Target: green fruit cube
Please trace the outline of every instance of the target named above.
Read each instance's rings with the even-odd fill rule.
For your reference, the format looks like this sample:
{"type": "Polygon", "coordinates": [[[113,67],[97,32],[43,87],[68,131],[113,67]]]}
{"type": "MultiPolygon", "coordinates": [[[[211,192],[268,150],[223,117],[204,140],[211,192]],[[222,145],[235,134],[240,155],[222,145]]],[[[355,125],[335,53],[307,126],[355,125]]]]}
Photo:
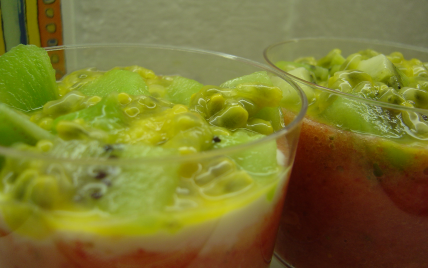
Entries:
{"type": "Polygon", "coordinates": [[[48,54],[44,49],[31,45],[18,45],[5,54],[0,57],[0,102],[6,103],[11,107],[26,112],[37,110],[43,107],[46,102],[59,98],[55,75],[55,71],[52,66],[48,54]]]}
{"type": "Polygon", "coordinates": [[[102,97],[106,96],[112,92],[125,93],[132,95],[149,95],[148,88],[143,78],[137,73],[126,70],[115,69],[108,71],[104,74],[96,79],[83,85],[79,89],[79,91],[88,96],[98,96],[102,97]]]}
{"type": "Polygon", "coordinates": [[[189,105],[191,96],[195,93],[199,91],[204,85],[194,80],[179,76],[175,76],[171,84],[167,88],[167,94],[166,98],[170,101],[179,104],[189,105]]]}

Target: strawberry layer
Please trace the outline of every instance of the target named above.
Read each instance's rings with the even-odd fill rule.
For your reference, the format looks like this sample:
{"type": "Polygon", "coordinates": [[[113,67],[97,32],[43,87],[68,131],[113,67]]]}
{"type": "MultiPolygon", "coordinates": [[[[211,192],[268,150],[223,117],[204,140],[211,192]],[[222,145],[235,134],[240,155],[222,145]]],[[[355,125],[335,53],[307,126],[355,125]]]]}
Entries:
{"type": "Polygon", "coordinates": [[[275,252],[286,262],[298,268],[351,267],[409,267],[413,268],[428,267],[428,149],[407,146],[389,143],[381,138],[357,134],[344,131],[305,119],[302,130],[279,230],[275,252]]]}

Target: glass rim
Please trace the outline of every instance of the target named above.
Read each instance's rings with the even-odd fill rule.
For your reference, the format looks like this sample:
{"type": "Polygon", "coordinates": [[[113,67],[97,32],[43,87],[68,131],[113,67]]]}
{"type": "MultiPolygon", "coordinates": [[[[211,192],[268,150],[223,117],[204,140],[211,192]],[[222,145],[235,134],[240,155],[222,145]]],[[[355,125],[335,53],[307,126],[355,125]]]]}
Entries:
{"type": "Polygon", "coordinates": [[[0,146],[0,156],[29,159],[34,159],[60,163],[67,162],[68,164],[91,165],[107,165],[124,166],[145,163],[160,163],[167,164],[171,161],[176,162],[180,162],[200,160],[241,151],[276,139],[291,132],[298,127],[304,118],[308,107],[308,102],[306,96],[300,86],[282,72],[275,69],[268,65],[255,61],[226,53],[201,49],[176,46],[151,44],[137,44],[133,43],[125,44],[119,44],[92,43],[94,44],[76,45],[67,45],[44,48],[47,52],[71,49],[86,49],[109,48],[134,48],[149,49],[170,50],[189,53],[206,55],[224,58],[226,60],[236,61],[246,65],[250,65],[257,68],[261,71],[263,70],[272,73],[288,83],[297,91],[301,101],[301,108],[292,121],[284,127],[277,131],[260,139],[253,141],[229,147],[205,151],[184,155],[171,155],[159,157],[149,157],[151,156],[122,159],[118,158],[110,159],[86,158],[76,159],[60,157],[55,157],[38,152],[25,151],[10,147],[0,146]]]}
{"type": "Polygon", "coordinates": [[[263,50],[263,56],[268,65],[284,73],[292,79],[300,83],[313,88],[316,88],[322,91],[340,96],[349,99],[362,102],[368,104],[397,110],[401,110],[425,114],[428,114],[428,109],[419,108],[402,106],[397,104],[393,104],[376,100],[373,100],[348,93],[343,92],[319,85],[305,80],[288,73],[276,66],[274,62],[272,62],[269,56],[269,52],[273,49],[291,43],[296,43],[302,41],[306,42],[327,41],[334,41],[349,42],[373,44],[377,45],[388,46],[392,48],[412,50],[416,52],[428,53],[428,49],[421,47],[398,43],[360,38],[352,38],[309,37],[305,38],[298,38],[290,39],[271,44],[263,50]]]}

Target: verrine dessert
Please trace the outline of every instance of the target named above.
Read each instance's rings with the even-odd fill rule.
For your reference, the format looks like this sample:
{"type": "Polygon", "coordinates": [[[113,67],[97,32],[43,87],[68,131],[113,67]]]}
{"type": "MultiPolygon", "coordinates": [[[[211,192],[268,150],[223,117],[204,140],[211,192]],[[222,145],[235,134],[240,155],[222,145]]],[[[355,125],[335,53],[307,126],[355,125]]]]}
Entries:
{"type": "Polygon", "coordinates": [[[56,48],[65,52],[69,73],[57,82],[46,50],[37,47],[20,45],[0,57],[0,179],[0,264],[1,268],[135,267],[269,267],[280,215],[306,103],[304,95],[297,86],[279,73],[254,62],[223,54],[194,50],[152,46],[96,46],[56,48]],[[283,83],[292,86],[294,93],[301,97],[291,103],[293,118],[285,120],[283,114],[288,110],[279,104],[283,98],[283,83]]]}
{"type": "Polygon", "coordinates": [[[308,98],[309,107],[303,125],[279,230],[275,252],[285,265],[298,268],[321,267],[427,267],[428,259],[428,178],[428,73],[427,69],[428,51],[411,47],[356,40],[324,39],[302,39],[271,45],[265,52],[265,57],[270,64],[286,72],[300,83],[308,98]]]}

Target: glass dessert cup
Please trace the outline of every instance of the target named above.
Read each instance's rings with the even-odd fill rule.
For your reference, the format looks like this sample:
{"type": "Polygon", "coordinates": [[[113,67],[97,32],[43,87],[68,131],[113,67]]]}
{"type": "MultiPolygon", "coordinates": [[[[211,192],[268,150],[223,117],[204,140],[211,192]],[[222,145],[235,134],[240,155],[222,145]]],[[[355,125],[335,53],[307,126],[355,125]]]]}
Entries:
{"type": "MultiPolygon", "coordinates": [[[[60,152],[56,157],[31,150],[0,146],[2,189],[0,196],[0,264],[1,268],[24,267],[28,268],[81,267],[102,268],[115,267],[261,267],[269,267],[289,176],[307,103],[304,94],[298,86],[282,73],[258,63],[237,57],[219,53],[181,48],[137,45],[90,45],[53,48],[47,51],[52,55],[59,52],[65,55],[67,73],[90,67],[106,71],[116,66],[140,65],[162,75],[178,75],[196,80],[205,85],[218,85],[224,81],[259,71],[263,71],[289,85],[298,97],[291,116],[284,127],[266,137],[236,146],[200,152],[177,155],[158,155],[138,157],[82,158],[60,152]],[[20,187],[29,188],[27,179],[44,179],[48,176],[58,179],[71,178],[71,183],[76,183],[84,176],[92,176],[96,179],[82,188],[89,190],[98,179],[103,180],[103,195],[93,191],[91,202],[98,202],[114,190],[108,202],[88,210],[77,205],[55,208],[55,204],[47,208],[35,205],[51,196],[51,188],[30,191],[30,197],[34,195],[36,201],[28,202],[12,198],[6,193],[14,187],[19,190],[16,182],[21,181],[20,187]],[[126,188],[126,180],[139,181],[148,181],[149,192],[137,184],[126,188]],[[225,194],[214,191],[223,184],[233,188],[225,194]],[[234,166],[234,171],[227,176],[220,170],[228,165],[234,166]],[[165,187],[173,188],[173,194],[162,196],[165,187]],[[210,182],[202,182],[204,172],[212,177],[210,182]],[[246,187],[240,188],[238,178],[245,178],[246,187]],[[139,200],[137,190],[148,196],[139,200]],[[38,176],[40,169],[49,174],[43,177],[38,176]],[[24,169],[27,175],[16,176],[24,169]],[[200,175],[200,182],[196,181],[195,173],[200,175]],[[105,205],[112,211],[102,210],[105,205]],[[122,183],[121,189],[113,188],[122,183]]],[[[74,195],[73,202],[81,202],[82,196],[74,195]]],[[[103,147],[109,154],[116,145],[103,147]]],[[[221,142],[218,138],[212,142],[221,142]]]]}
{"type": "MultiPolygon", "coordinates": [[[[414,129],[404,127],[406,133],[400,133],[390,125],[400,125],[405,116],[413,116],[415,125],[419,124],[417,115],[425,121],[428,110],[413,108],[367,99],[317,85],[285,72],[297,82],[307,94],[309,105],[302,127],[299,144],[281,220],[274,254],[288,267],[304,268],[313,267],[426,267],[428,260],[428,150],[428,138],[414,129]],[[316,95],[325,101],[316,103],[312,97],[316,95]],[[393,123],[385,124],[390,118],[395,118],[393,123]]],[[[273,67],[281,61],[293,61],[302,57],[314,57],[318,60],[335,48],[341,49],[343,57],[370,48],[386,55],[396,51],[401,52],[407,60],[415,58],[424,62],[428,61],[428,50],[414,47],[361,40],[327,39],[308,38],[273,44],[264,51],[265,60],[273,67]]]]}

